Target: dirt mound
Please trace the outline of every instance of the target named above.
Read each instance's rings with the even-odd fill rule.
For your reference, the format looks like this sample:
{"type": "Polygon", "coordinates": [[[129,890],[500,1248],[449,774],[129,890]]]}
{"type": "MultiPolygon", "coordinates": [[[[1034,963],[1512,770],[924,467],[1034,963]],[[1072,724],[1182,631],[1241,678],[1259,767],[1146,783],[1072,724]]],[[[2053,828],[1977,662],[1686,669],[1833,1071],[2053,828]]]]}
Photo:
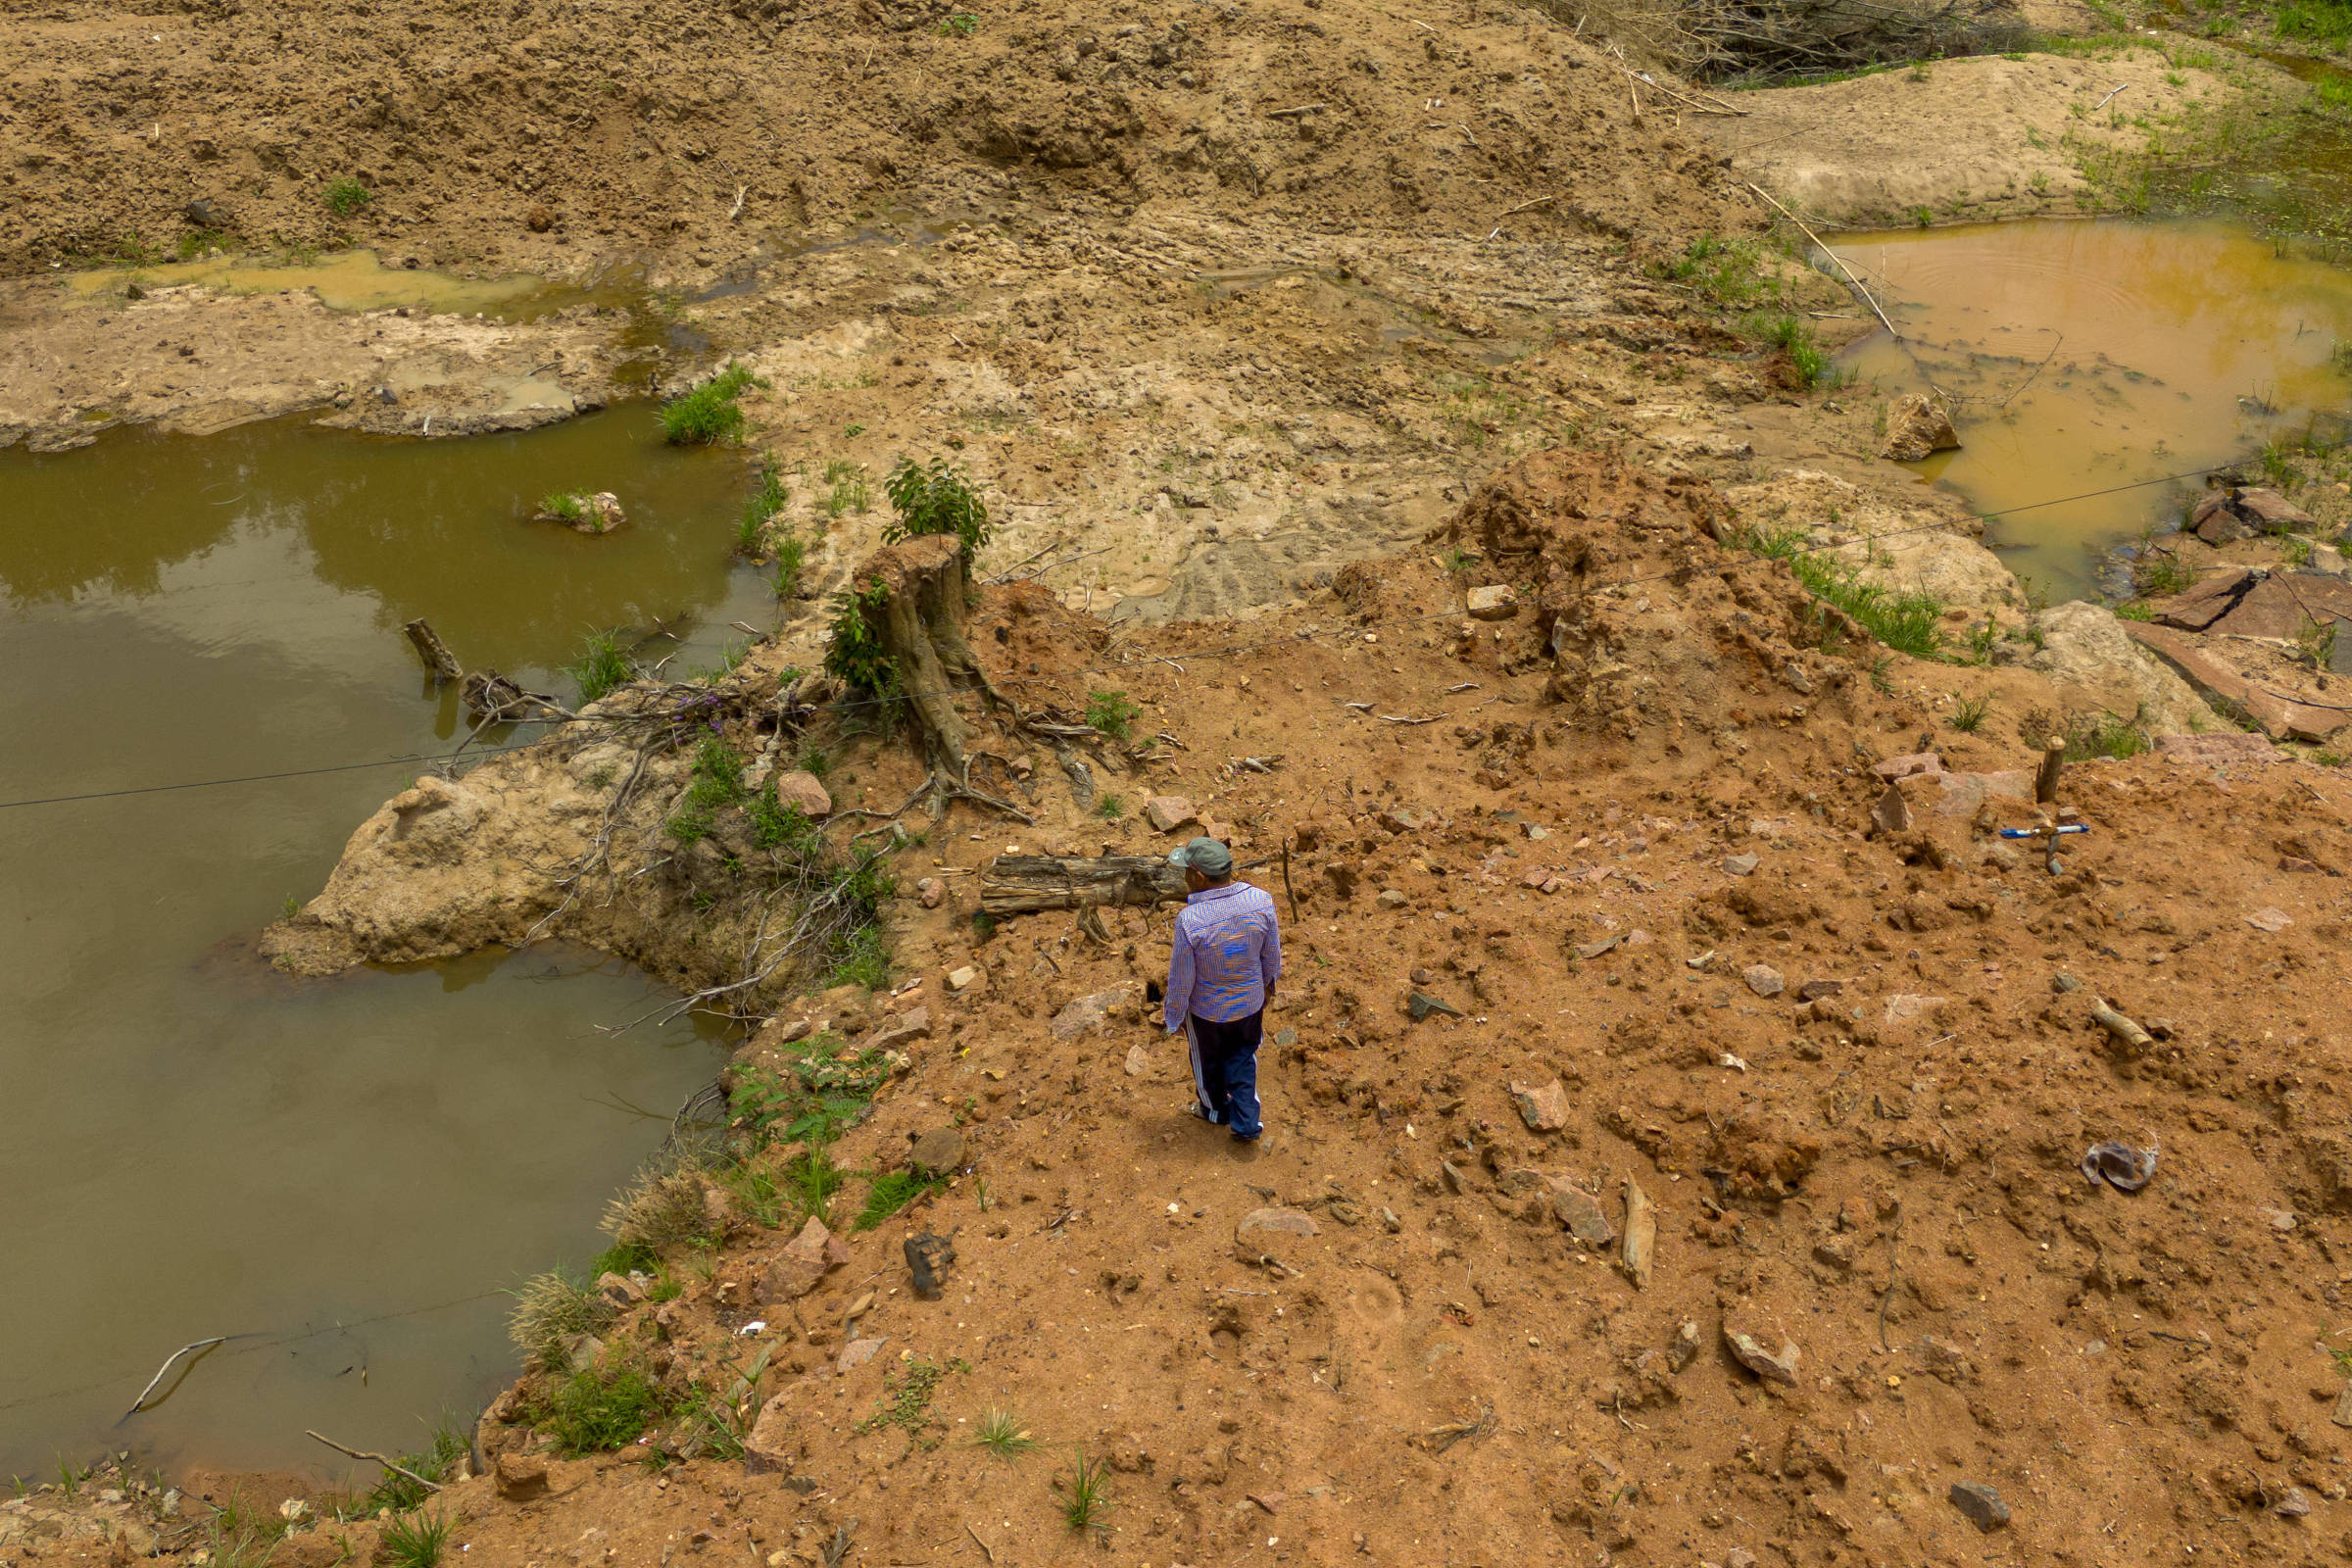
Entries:
{"type": "Polygon", "coordinates": [[[592,261],[659,253],[705,270],[897,206],[938,215],[1070,205],[1091,211],[1174,203],[1284,226],[1486,230],[1503,209],[1537,198],[1575,232],[1623,236],[1692,219],[1714,227],[1722,171],[1682,139],[1626,122],[1622,74],[1568,27],[1495,19],[1438,30],[1353,0],[1317,0],[1153,19],[1092,3],[977,17],[939,3],[746,4],[681,19],[646,6],[316,5],[294,13],[238,4],[138,5],[71,0],[0,26],[7,223],[0,272],[66,259],[143,259],[180,242],[318,246],[353,240],[433,266],[485,263],[575,273],[592,261]]]}

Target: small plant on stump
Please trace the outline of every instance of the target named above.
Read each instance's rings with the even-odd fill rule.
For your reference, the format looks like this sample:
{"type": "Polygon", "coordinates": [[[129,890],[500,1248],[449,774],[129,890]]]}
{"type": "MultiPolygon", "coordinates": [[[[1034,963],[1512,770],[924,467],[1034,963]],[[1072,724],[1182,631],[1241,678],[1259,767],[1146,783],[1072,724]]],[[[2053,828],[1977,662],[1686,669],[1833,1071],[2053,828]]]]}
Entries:
{"type": "Polygon", "coordinates": [[[882,532],[885,546],[921,536],[952,533],[959,540],[966,567],[993,534],[986,508],[961,472],[940,458],[924,468],[904,458],[886,480],[884,488],[898,517],[882,532]]]}

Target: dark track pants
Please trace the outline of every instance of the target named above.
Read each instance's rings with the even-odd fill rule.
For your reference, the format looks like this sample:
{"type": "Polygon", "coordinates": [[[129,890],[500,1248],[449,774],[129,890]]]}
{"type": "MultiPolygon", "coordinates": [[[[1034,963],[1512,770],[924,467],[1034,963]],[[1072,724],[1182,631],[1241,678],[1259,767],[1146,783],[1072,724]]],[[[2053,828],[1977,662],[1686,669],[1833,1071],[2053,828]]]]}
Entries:
{"type": "Polygon", "coordinates": [[[1187,1030],[1198,1102],[1211,1122],[1227,1126],[1237,1138],[1256,1139],[1261,1133],[1260,1106],[1256,1089],[1256,1054],[1261,1041],[1263,1009],[1228,1022],[1213,1022],[1188,1013],[1187,1030]]]}

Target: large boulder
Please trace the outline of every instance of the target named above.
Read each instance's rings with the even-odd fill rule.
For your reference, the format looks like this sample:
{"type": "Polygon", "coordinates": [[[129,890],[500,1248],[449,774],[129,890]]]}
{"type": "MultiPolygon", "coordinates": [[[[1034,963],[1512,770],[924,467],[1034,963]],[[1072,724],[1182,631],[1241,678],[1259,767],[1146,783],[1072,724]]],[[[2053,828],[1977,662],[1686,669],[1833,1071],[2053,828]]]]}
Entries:
{"type": "Polygon", "coordinates": [[[2178,672],[2141,650],[2110,610],[2080,601],[2056,605],[2036,616],[2042,647],[2028,660],[2028,666],[2046,677],[2073,712],[2106,711],[2128,718],[2135,715],[2153,733],[2187,733],[2230,729],[2178,672]]]}

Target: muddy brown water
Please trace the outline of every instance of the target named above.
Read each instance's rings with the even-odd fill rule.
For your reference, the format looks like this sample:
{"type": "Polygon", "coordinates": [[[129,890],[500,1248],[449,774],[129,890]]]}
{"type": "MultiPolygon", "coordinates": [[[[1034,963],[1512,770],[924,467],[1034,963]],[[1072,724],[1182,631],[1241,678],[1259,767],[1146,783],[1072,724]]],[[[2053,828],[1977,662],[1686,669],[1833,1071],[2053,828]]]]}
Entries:
{"type": "Polygon", "coordinates": [[[2244,459],[2268,439],[2302,430],[2315,416],[2342,414],[2352,387],[2333,355],[2352,340],[2352,273],[2226,221],[2035,221],[1836,236],[1833,245],[1881,299],[1905,337],[1898,345],[1882,329],[1841,358],[1863,380],[1844,397],[1887,397],[1934,383],[1952,395],[1962,448],[1915,466],[1924,478],[1943,480],[1995,520],[1986,536],[2014,571],[2061,599],[2096,593],[2100,554],[2180,513],[2184,495],[2202,481],[2153,482],[2244,459]]]}
{"type": "Polygon", "coordinates": [[[539,432],[445,442],[391,441],[276,422],[200,439],[124,432],[62,456],[0,453],[0,662],[10,670],[10,742],[0,746],[0,801],[99,797],[0,808],[0,1191],[7,1193],[10,1289],[0,1293],[0,1474],[42,1475],[105,1448],[235,1468],[345,1467],[303,1430],[368,1448],[415,1448],[442,1411],[470,1415],[512,1369],[500,1291],[542,1269],[594,1255],[602,1204],[666,1132],[669,1114],[719,1066],[720,1041],[690,1022],[614,1032],[670,995],[622,965],[554,948],[295,984],[252,956],[256,931],[322,882],[353,827],[420,769],[415,762],[143,794],[148,787],[354,764],[446,750],[459,719],[452,700],[429,695],[399,623],[427,614],[461,657],[570,699],[564,663],[586,628],[663,619],[686,634],[670,669],[718,661],[732,619],[773,623],[767,585],[727,559],[745,482],[741,456],[662,449],[644,407],[623,407],[539,432]],[[570,486],[613,489],[631,514],[625,529],[599,539],[524,519],[538,495],[570,486]],[[238,1336],[200,1361],[158,1409],[119,1419],[172,1349],[219,1335],[238,1336]]]}

